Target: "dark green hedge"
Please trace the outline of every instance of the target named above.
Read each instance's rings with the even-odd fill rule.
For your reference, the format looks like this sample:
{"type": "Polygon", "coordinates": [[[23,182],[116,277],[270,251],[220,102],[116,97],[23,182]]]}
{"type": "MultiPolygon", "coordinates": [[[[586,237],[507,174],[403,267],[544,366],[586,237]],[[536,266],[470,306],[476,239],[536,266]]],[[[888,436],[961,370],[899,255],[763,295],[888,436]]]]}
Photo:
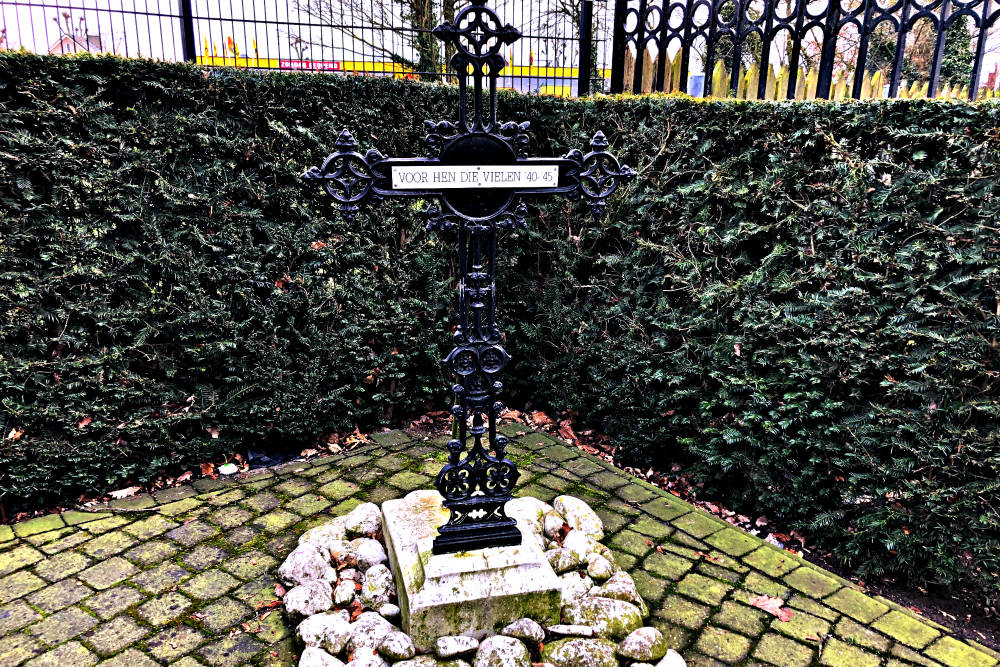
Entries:
{"type": "MultiPolygon", "coordinates": [[[[614,435],[624,462],[660,465],[683,458],[695,462],[705,483],[744,509],[783,517],[869,574],[885,572],[996,591],[1000,557],[1000,408],[998,191],[1000,107],[921,101],[771,104],[638,98],[568,101],[506,95],[502,115],[533,120],[534,151],[543,155],[583,146],[593,129],[603,128],[641,177],[599,224],[561,202],[543,207],[528,231],[504,239],[502,322],[511,332],[510,402],[573,410],[614,435]]],[[[0,459],[0,492],[5,503],[44,502],[262,442],[296,447],[330,431],[386,424],[447,403],[442,367],[452,300],[450,239],[427,234],[412,208],[384,204],[350,228],[334,216],[325,195],[297,182],[298,172],[321,159],[344,124],[364,145],[399,155],[421,151],[421,119],[451,117],[452,90],[430,85],[310,75],[259,75],[114,59],[59,59],[0,55],[0,301],[6,316],[0,323],[0,381],[7,438],[0,459]]]]}

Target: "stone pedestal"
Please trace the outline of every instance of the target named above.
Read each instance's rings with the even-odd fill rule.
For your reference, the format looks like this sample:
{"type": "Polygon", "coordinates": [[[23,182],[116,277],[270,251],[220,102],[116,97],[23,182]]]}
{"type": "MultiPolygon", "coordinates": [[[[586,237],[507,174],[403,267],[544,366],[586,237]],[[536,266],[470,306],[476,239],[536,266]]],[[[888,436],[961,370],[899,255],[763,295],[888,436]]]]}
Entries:
{"type": "Polygon", "coordinates": [[[448,520],[449,512],[442,504],[442,497],[435,491],[422,490],[412,492],[402,499],[387,501],[382,505],[384,533],[391,567],[395,575],[404,631],[412,636],[418,648],[430,649],[439,636],[463,634],[479,638],[497,632],[505,625],[520,618],[528,617],[547,625],[558,623],[561,605],[561,584],[529,528],[518,521],[518,527],[524,537],[520,545],[438,555],[432,554],[432,546],[438,528],[448,520]]]}

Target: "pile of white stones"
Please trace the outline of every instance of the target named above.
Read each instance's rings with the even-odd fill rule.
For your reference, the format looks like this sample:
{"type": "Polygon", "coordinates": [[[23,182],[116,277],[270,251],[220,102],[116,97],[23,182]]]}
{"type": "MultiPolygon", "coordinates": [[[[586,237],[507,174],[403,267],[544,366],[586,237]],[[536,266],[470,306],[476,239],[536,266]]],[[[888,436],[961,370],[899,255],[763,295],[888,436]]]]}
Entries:
{"type": "Polygon", "coordinates": [[[302,619],[295,632],[305,645],[298,667],[345,667],[381,667],[531,667],[538,664],[556,667],[654,667],[685,667],[683,658],[667,646],[667,641],[658,629],[643,624],[650,614],[631,577],[614,563],[612,552],[599,541],[604,537],[602,521],[584,501],[571,496],[559,496],[551,506],[528,496],[507,503],[506,513],[530,528],[530,533],[563,583],[561,624],[544,627],[530,618],[521,618],[503,628],[499,634],[479,639],[468,636],[444,636],[436,640],[433,654],[418,655],[413,639],[401,630],[395,585],[382,540],[382,512],[371,502],[301,535],[299,544],[277,571],[280,578],[291,587],[284,596],[285,610],[293,620],[302,619]]]}

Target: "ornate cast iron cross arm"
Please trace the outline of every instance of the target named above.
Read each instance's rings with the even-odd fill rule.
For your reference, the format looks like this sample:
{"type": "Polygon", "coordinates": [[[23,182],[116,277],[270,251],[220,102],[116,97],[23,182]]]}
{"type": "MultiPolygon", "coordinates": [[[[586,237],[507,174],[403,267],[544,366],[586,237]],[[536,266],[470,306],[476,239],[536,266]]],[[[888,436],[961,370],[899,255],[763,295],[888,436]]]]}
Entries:
{"type": "Polygon", "coordinates": [[[585,201],[594,216],[603,214],[606,199],[636,173],[608,152],[608,139],[599,130],[591,139],[588,152],[573,150],[557,158],[527,156],[529,123],[496,122],[497,77],[506,64],[500,48],[517,40],[521,33],[501,20],[482,0],[474,0],[450,22],[436,28],[433,34],[456,48],[450,63],[459,79],[458,121],[425,121],[427,157],[387,157],[373,149],[362,155],[353,136],[345,128],[334,144],[334,150],[319,167],[312,167],[301,176],[307,182],[320,183],[336,202],[345,219],[352,222],[361,205],[387,197],[418,197],[436,201],[428,207],[428,229],[457,230],[459,306],[454,348],[444,361],[455,375],[452,438],[448,444],[449,459],[434,482],[451,514],[434,543],[435,554],[520,543],[521,535],[514,520],[503,511],[520,473],[506,455],[507,439],[495,428],[504,405],[496,398],[503,387],[497,376],[511,359],[501,345],[502,336],[496,321],[496,254],[498,229],[524,226],[528,212],[524,198],[552,194],[585,201]]]}
{"type": "MultiPolygon", "coordinates": [[[[522,205],[524,197],[560,194],[572,200],[584,199],[595,218],[603,215],[606,201],[622,184],[636,175],[630,166],[621,166],[615,156],[607,151],[608,142],[603,132],[597,131],[590,141],[588,153],[575,148],[559,158],[521,157],[520,143],[526,140],[527,122],[503,124],[506,132],[495,134],[461,132],[445,137],[440,134],[442,123],[426,122],[434,130],[425,137],[427,144],[443,153],[447,157],[407,158],[386,157],[373,148],[363,155],[348,128],[343,130],[334,145],[336,150],[328,156],[320,167],[312,167],[300,176],[303,180],[321,183],[337,204],[346,221],[353,221],[361,206],[388,197],[430,198],[443,200],[442,205],[429,207],[430,228],[438,228],[446,218],[481,220],[506,217],[513,212],[527,212],[522,205]],[[470,198],[454,190],[444,190],[429,180],[426,187],[394,188],[392,173],[394,167],[419,167],[476,166],[480,171],[505,173],[505,167],[555,167],[559,170],[550,182],[534,184],[523,183],[507,188],[480,190],[470,198]],[[485,144],[481,164],[459,164],[448,158],[473,144],[485,144]],[[504,152],[513,151],[512,159],[490,164],[497,156],[488,152],[494,142],[504,152]],[[483,216],[484,199],[493,199],[497,204],[483,216]]],[[[448,130],[455,127],[447,122],[448,130]]]]}

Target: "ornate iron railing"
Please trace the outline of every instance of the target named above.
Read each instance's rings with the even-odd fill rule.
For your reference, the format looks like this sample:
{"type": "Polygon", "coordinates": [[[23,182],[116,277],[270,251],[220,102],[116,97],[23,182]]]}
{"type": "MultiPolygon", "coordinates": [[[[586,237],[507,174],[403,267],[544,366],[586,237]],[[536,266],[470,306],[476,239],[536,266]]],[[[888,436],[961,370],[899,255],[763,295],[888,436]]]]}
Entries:
{"type": "Polygon", "coordinates": [[[952,49],[959,60],[967,53],[965,81],[953,85],[974,100],[979,93],[981,74],[990,33],[997,25],[1000,9],[990,0],[708,0],[619,0],[615,7],[611,92],[655,90],[689,92],[693,61],[700,61],[704,78],[702,95],[754,97],[758,99],[793,99],[803,97],[803,77],[809,68],[815,73],[814,88],[805,97],[835,98],[838,79],[844,86],[844,97],[900,97],[908,59],[919,55],[924,70],[909,78],[921,78],[920,96],[936,97],[941,91],[941,76],[950,34],[959,38],[952,49]],[[776,52],[783,57],[784,77],[772,77],[776,52]],[[874,63],[873,50],[890,53],[885,63],[874,63]],[[757,76],[748,82],[744,79],[756,68],[757,76]],[[866,93],[873,80],[880,89],[866,93]],[[920,46],[929,53],[914,54],[920,46]]]}

